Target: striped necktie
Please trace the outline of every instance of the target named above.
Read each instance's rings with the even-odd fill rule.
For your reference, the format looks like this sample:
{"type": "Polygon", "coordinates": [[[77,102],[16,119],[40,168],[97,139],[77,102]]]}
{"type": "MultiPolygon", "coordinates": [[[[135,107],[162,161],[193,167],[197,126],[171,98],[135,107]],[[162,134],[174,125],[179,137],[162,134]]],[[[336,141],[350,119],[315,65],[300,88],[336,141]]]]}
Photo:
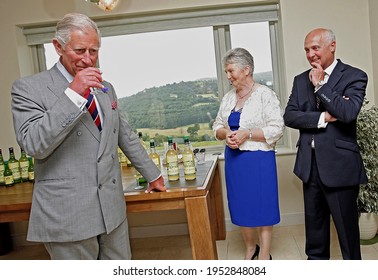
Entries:
{"type": "Polygon", "coordinates": [[[98,112],[96,104],[94,97],[94,95],[90,94],[89,94],[87,98],[87,102],[85,106],[87,107],[88,111],[91,115],[94,121],[100,132],[101,132],[102,129],[101,122],[98,112]]]}

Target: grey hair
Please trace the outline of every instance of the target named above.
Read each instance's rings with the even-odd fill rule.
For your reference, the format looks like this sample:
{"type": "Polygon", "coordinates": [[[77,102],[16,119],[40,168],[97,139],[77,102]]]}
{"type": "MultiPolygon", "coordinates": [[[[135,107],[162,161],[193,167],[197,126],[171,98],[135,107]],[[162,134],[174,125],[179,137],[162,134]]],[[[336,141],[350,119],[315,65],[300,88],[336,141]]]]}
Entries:
{"type": "Polygon", "coordinates": [[[86,32],[91,29],[97,32],[99,40],[99,48],[101,43],[101,37],[100,32],[95,22],[87,16],[83,14],[77,13],[68,13],[57,23],[55,37],[58,41],[63,47],[70,41],[71,37],[71,32],[75,30],[80,30],[86,32]]]}
{"type": "Polygon", "coordinates": [[[334,33],[331,29],[324,29],[324,38],[325,42],[327,42],[329,44],[335,41],[336,41],[336,37],[334,33]]]}
{"type": "Polygon", "coordinates": [[[227,51],[222,60],[223,66],[225,67],[230,64],[237,64],[240,68],[244,68],[247,66],[249,66],[251,70],[250,73],[251,77],[252,76],[254,71],[254,61],[253,57],[246,49],[242,48],[235,48],[228,51],[227,51]]]}

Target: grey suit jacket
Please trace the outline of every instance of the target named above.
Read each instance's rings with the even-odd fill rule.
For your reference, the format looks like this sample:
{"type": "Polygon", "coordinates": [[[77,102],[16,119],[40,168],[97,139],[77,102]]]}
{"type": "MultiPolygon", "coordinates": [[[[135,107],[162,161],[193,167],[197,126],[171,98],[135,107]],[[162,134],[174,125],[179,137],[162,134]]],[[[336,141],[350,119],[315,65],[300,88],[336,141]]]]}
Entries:
{"type": "Polygon", "coordinates": [[[119,146],[140,172],[149,182],[157,178],[160,172],[141,145],[138,138],[115,106],[117,99],[111,83],[103,82],[110,91],[96,95],[103,114],[103,128],[100,134],[88,112],[80,110],[64,93],[69,84],[55,65],[52,69],[15,81],[12,88],[12,110],[17,143],[31,156],[35,157],[35,180],[27,240],[31,241],[46,242],[68,242],[86,239],[105,232],[109,233],[121,224],[127,217],[117,150],[119,146]]]}

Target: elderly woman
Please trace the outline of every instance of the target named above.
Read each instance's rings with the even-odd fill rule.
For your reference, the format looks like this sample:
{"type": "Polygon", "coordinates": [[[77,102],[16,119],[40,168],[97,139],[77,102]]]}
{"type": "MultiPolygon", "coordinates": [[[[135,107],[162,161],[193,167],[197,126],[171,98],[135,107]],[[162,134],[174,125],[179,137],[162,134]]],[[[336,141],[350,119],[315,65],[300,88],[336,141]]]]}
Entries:
{"type": "Polygon", "coordinates": [[[278,196],[278,187],[275,154],[275,143],[283,136],[284,124],[280,104],[275,92],[263,85],[256,83],[253,76],[254,68],[254,61],[252,55],[246,50],[242,48],[236,48],[228,51],[223,59],[223,65],[228,79],[234,87],[223,97],[213,128],[217,140],[225,140],[225,171],[228,202],[232,223],[239,225],[246,246],[245,259],[272,259],[270,253],[273,225],[279,223],[280,219],[278,196]],[[255,240],[255,234],[257,230],[260,247],[255,240]]]}

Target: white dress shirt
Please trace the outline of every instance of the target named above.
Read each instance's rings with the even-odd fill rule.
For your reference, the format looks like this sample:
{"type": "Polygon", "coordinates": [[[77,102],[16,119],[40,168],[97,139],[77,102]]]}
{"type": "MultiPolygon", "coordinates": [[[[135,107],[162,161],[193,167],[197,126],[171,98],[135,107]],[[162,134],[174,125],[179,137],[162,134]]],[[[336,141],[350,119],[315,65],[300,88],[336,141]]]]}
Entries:
{"type": "MultiPolygon", "coordinates": [[[[330,76],[336,66],[337,62],[337,60],[334,60],[332,64],[324,70],[325,74],[323,79],[324,83],[322,85],[318,85],[315,89],[315,93],[316,92],[326,83],[327,83],[330,76]]],[[[328,123],[326,122],[325,121],[325,112],[322,112],[319,118],[318,124],[318,128],[324,128],[326,127],[328,123]]]]}

